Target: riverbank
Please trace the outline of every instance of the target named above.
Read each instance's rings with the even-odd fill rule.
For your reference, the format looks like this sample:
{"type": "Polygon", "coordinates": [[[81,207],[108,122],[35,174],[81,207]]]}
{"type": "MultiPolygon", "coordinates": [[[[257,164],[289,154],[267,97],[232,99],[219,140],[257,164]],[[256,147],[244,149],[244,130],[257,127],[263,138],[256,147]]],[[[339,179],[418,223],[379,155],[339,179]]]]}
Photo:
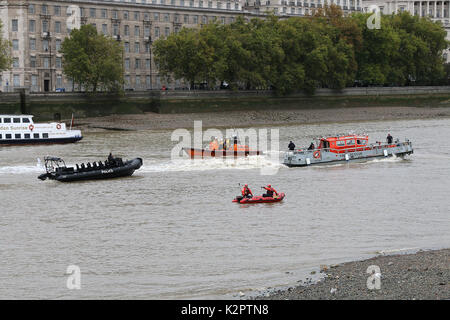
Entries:
{"type": "Polygon", "coordinates": [[[137,114],[124,114],[99,117],[82,118],[76,119],[76,127],[86,132],[112,130],[144,130],[148,129],[161,130],[171,130],[179,128],[192,128],[194,121],[198,120],[202,121],[203,127],[226,128],[273,125],[290,125],[335,122],[358,121],[420,119],[450,117],[450,106],[443,106],[416,107],[404,106],[366,107],[315,108],[275,110],[218,112],[202,113],[188,113],[166,114],[151,113],[137,114]]]}
{"type": "Polygon", "coordinates": [[[427,300],[432,299],[450,299],[450,248],[440,250],[422,251],[412,254],[380,255],[367,260],[351,262],[330,266],[321,266],[321,279],[317,283],[300,285],[296,287],[277,291],[256,297],[256,299],[277,300],[320,300],[369,299],[373,300],[384,299],[408,300],[415,299],[427,300]],[[378,266],[380,271],[380,289],[369,290],[367,286],[368,275],[367,270],[369,266],[378,266]]]}

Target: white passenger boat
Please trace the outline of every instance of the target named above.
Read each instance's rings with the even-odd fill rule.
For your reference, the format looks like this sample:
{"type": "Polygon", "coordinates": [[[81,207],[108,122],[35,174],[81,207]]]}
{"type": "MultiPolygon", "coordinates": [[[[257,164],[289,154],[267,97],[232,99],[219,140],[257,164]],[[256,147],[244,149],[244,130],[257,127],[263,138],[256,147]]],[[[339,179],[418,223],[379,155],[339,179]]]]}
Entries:
{"type": "Polygon", "coordinates": [[[58,122],[46,123],[33,123],[33,115],[0,115],[0,146],[23,145],[67,143],[71,143],[76,142],[82,139],[81,130],[68,130],[65,123],[58,122]]]}

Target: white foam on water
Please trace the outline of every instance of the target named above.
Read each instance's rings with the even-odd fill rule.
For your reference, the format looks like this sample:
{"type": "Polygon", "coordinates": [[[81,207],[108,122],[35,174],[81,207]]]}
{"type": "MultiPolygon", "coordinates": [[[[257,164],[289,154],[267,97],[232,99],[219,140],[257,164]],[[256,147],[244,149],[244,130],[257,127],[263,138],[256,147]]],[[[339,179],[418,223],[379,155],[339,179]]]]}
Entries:
{"type": "Polygon", "coordinates": [[[46,169],[39,158],[37,158],[37,162],[35,166],[29,165],[6,166],[4,166],[0,167],[0,174],[17,174],[32,173],[41,172],[46,169]]]}
{"type": "Polygon", "coordinates": [[[279,162],[274,161],[263,156],[251,156],[243,158],[215,158],[193,159],[188,158],[164,161],[165,162],[157,162],[154,160],[144,160],[144,165],[140,170],[144,172],[160,172],[193,171],[219,170],[226,169],[258,169],[270,167],[274,168],[278,168],[283,165],[279,162]]]}

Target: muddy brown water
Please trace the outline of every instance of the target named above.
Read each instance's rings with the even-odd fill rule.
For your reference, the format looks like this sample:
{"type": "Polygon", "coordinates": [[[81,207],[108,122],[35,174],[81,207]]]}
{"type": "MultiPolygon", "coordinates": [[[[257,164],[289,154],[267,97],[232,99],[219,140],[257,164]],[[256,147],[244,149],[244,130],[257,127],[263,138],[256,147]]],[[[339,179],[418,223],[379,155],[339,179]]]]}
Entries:
{"type": "Polygon", "coordinates": [[[450,246],[449,192],[450,188],[450,118],[438,120],[374,121],[267,127],[279,129],[282,150],[292,140],[298,145],[307,146],[314,137],[338,133],[368,133],[372,141],[384,139],[388,132],[402,140],[407,137],[413,142],[414,154],[406,159],[384,159],[365,162],[302,168],[287,168],[273,160],[284,152],[234,161],[208,160],[193,162],[186,158],[174,162],[170,159],[172,130],[87,133],[80,143],[60,146],[2,147],[0,161],[0,294],[1,298],[90,299],[154,299],[237,298],[242,291],[247,294],[270,287],[292,285],[323,264],[367,258],[382,250],[386,251],[407,248],[431,249],[450,246]],[[36,161],[47,155],[62,156],[68,164],[104,159],[110,151],[125,158],[142,157],[145,165],[130,178],[65,184],[52,181],[40,181],[36,178],[43,170],[36,161]],[[239,193],[238,183],[248,183],[255,193],[261,193],[259,186],[268,183],[287,195],[283,202],[271,204],[239,205],[230,201],[239,193]],[[66,270],[69,265],[78,265],[81,271],[81,290],[68,290],[66,270]],[[261,175],[263,168],[276,169],[276,175],[261,175]]]}

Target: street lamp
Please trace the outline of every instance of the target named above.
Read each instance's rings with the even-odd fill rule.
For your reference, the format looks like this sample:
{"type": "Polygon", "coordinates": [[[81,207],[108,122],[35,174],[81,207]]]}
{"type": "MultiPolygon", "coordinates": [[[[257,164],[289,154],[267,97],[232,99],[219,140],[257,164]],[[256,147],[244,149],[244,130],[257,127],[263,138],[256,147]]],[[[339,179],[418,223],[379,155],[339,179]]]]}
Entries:
{"type": "Polygon", "coordinates": [[[152,90],[152,53],[151,49],[152,43],[152,38],[153,37],[149,36],[148,37],[146,40],[148,44],[149,48],[150,62],[150,66],[149,64],[150,70],[150,90],[152,90]]]}
{"type": "Polygon", "coordinates": [[[50,32],[44,32],[44,40],[45,38],[48,42],[48,48],[46,48],[46,52],[47,51],[49,50],[50,54],[49,62],[50,74],[50,91],[52,91],[52,50],[51,37],[50,32]]]}
{"type": "MultiPolygon", "coordinates": [[[[122,75],[124,78],[124,49],[123,46],[121,51],[122,53],[122,63],[121,61],[122,67],[122,75]]],[[[116,34],[116,40],[120,43],[121,41],[121,37],[119,33],[117,36],[116,34]]],[[[125,81],[123,81],[123,90],[125,90],[125,81]]]]}

